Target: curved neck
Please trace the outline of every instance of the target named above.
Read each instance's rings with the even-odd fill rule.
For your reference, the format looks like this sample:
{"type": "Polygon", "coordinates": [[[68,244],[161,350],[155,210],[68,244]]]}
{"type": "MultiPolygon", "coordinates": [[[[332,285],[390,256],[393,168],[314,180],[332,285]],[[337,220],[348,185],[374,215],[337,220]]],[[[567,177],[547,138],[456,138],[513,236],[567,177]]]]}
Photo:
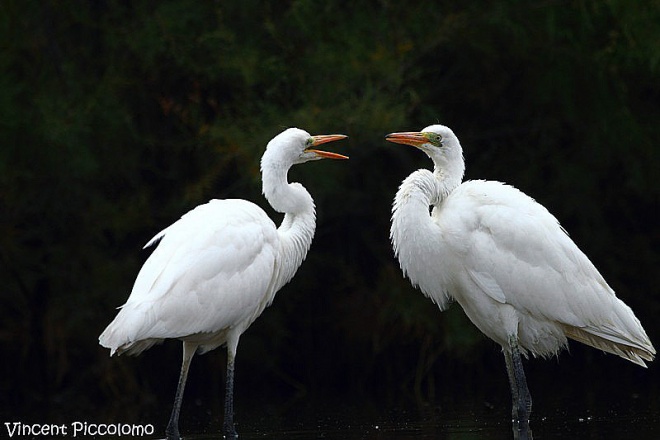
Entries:
{"type": "Polygon", "coordinates": [[[429,210],[430,206],[440,206],[450,191],[433,173],[428,170],[423,169],[414,172],[403,181],[396,195],[394,202],[390,236],[396,256],[405,275],[428,296],[432,298],[441,309],[445,308],[449,298],[445,293],[438,295],[434,286],[438,273],[437,266],[442,260],[443,249],[436,245],[443,242],[440,237],[442,231],[435,222],[429,210]]]}
{"type": "Polygon", "coordinates": [[[278,235],[280,239],[280,247],[277,262],[277,271],[275,290],[287,283],[293,276],[304,259],[311,245],[315,230],[315,207],[312,197],[300,183],[288,183],[287,178],[288,168],[274,164],[262,163],[262,187],[264,195],[272,207],[277,211],[285,214],[284,219],[278,229],[278,235]]]}
{"type": "Polygon", "coordinates": [[[439,205],[444,198],[442,185],[435,175],[428,170],[422,169],[412,173],[402,183],[395,197],[392,212],[391,238],[397,253],[406,242],[418,242],[423,243],[429,235],[434,230],[429,209],[430,205],[439,205]]]}

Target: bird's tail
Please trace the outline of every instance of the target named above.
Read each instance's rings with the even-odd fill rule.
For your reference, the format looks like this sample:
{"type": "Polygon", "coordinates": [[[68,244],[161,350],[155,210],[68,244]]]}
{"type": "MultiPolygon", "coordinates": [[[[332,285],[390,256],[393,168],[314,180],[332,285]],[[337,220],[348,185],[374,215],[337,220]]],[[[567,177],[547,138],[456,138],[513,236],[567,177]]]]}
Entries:
{"type": "Polygon", "coordinates": [[[656,351],[652,345],[646,346],[632,345],[628,342],[616,342],[591,333],[587,330],[575,327],[566,327],[565,332],[567,337],[590,346],[621,357],[643,367],[647,367],[646,363],[654,360],[656,351]]]}
{"type": "Polygon", "coordinates": [[[144,321],[134,310],[129,311],[124,307],[120,311],[116,317],[107,327],[99,337],[99,341],[100,345],[111,350],[110,356],[115,354],[120,355],[124,353],[131,355],[137,355],[154,345],[163,341],[163,338],[145,338],[140,336],[144,321]]]}
{"type": "Polygon", "coordinates": [[[619,300],[615,308],[611,323],[603,325],[579,327],[565,325],[564,329],[566,336],[577,341],[623,358],[643,367],[647,366],[645,361],[653,361],[656,351],[641,324],[629,307],[619,300]]]}

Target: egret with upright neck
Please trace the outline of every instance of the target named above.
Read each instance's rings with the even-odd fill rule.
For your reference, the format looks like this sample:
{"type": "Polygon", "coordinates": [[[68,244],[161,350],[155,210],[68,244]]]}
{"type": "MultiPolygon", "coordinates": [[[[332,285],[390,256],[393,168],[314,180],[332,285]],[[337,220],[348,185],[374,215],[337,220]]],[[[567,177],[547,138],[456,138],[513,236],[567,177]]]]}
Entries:
{"type": "Polygon", "coordinates": [[[273,300],[277,291],[291,279],[305,258],[315,232],[315,207],[312,197],[300,183],[288,183],[287,174],[291,166],[318,159],[348,159],[343,155],[314,149],[318,145],[343,139],[345,135],[324,135],[312,136],[303,130],[291,127],[269,141],[261,162],[263,193],[273,209],[285,214],[281,226],[277,227],[261,208],[250,202],[238,199],[212,200],[191,210],[170,226],[159,233],[145,246],[158,245],[140,270],[129,298],[116,317],[99,337],[100,345],[111,349],[111,354],[138,354],[169,337],[183,341],[183,360],[172,413],[166,432],[169,439],[180,439],[178,419],[190,362],[195,353],[204,353],[223,345],[228,346],[224,427],[225,437],[237,438],[233,420],[234,361],[240,336],[273,300]]]}

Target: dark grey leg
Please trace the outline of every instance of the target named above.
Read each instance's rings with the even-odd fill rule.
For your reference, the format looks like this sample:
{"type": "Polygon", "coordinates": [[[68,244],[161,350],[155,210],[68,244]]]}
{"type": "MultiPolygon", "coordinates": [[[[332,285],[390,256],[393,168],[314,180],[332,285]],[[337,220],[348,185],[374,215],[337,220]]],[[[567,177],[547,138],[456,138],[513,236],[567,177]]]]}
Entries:
{"type": "Polygon", "coordinates": [[[180,435],[178,425],[179,416],[181,405],[189,368],[192,358],[198,346],[194,344],[183,342],[183,358],[180,375],[172,412],[166,431],[167,439],[170,440],[180,440],[180,435]]]}
{"type": "Polygon", "coordinates": [[[230,439],[237,439],[238,435],[235,429],[233,417],[234,414],[233,403],[234,373],[234,356],[228,349],[227,373],[225,395],[225,402],[224,425],[223,424],[225,438],[230,439]]]}
{"type": "Polygon", "coordinates": [[[513,336],[509,339],[510,351],[505,348],[504,353],[511,390],[513,403],[512,408],[512,415],[514,439],[519,440],[532,440],[532,433],[529,425],[532,403],[532,399],[527,385],[517,338],[513,336]]]}

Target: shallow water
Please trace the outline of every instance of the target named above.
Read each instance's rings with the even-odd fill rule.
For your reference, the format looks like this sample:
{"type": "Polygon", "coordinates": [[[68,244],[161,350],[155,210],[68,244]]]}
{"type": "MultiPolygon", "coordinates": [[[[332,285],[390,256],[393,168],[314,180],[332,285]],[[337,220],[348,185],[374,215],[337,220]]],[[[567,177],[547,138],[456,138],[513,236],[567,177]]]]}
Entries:
{"type": "MultiPolygon", "coordinates": [[[[287,398],[270,395],[237,394],[235,421],[240,440],[273,439],[304,440],[308,439],[347,440],[419,440],[423,439],[468,440],[477,439],[496,440],[513,439],[510,417],[510,397],[504,383],[487,397],[477,396],[471,391],[446,390],[435,404],[418,403],[412,398],[392,402],[347,397],[328,399],[304,397],[287,398]]],[[[606,440],[613,439],[660,440],[660,400],[654,387],[639,387],[634,393],[613,388],[592,390],[582,387],[547,382],[535,392],[531,424],[534,440],[555,439],[606,440]]],[[[53,408],[48,412],[17,415],[15,408],[0,412],[2,422],[18,420],[29,423],[66,423],[81,420],[99,423],[137,423],[153,425],[153,435],[139,437],[81,436],[76,438],[118,439],[122,440],[163,438],[172,402],[168,399],[162,401],[151,401],[147,406],[129,405],[106,402],[101,406],[84,409],[67,407],[53,408]]],[[[222,439],[222,402],[200,400],[193,395],[183,403],[179,428],[185,440],[222,439]]],[[[30,436],[15,436],[15,438],[47,438],[30,436]]],[[[69,435],[52,438],[74,438],[69,435]]],[[[6,438],[6,432],[0,438],[6,438]]]]}
{"type": "MultiPolygon", "coordinates": [[[[428,439],[461,440],[483,439],[492,440],[513,439],[508,404],[466,401],[460,406],[455,404],[390,406],[380,403],[313,402],[302,400],[292,404],[260,404],[253,402],[254,406],[240,408],[235,416],[240,440],[275,439],[300,440],[314,439],[337,440],[415,440],[428,439]]],[[[653,440],[660,439],[660,418],[657,412],[657,403],[654,396],[650,402],[635,397],[621,401],[598,402],[595,408],[585,410],[582,402],[565,401],[555,406],[546,406],[533,411],[531,424],[534,439],[574,439],[587,440],[618,439],[653,440]]],[[[221,439],[221,419],[202,406],[184,406],[180,426],[184,440],[200,440],[221,439]]],[[[122,436],[76,436],[81,438],[118,439],[123,440],[135,438],[146,439],[163,438],[169,410],[169,402],[162,407],[165,412],[157,416],[149,416],[146,421],[154,427],[154,435],[138,437],[122,436]]],[[[16,436],[16,438],[47,438],[42,436],[16,436]]],[[[101,421],[111,419],[99,416],[101,421]]]]}
{"type": "MultiPolygon", "coordinates": [[[[478,405],[473,409],[430,406],[383,409],[370,405],[364,406],[357,405],[331,406],[309,406],[294,407],[285,415],[262,415],[245,411],[239,418],[237,429],[241,440],[272,439],[301,440],[305,439],[348,440],[366,439],[381,440],[408,440],[431,439],[461,440],[482,439],[512,439],[509,408],[478,405]]],[[[534,439],[634,439],[641,440],[660,439],[660,417],[648,405],[638,403],[632,406],[643,407],[622,409],[615,403],[610,409],[604,406],[580,414],[567,409],[543,409],[533,413],[532,428],[534,439]]],[[[218,433],[221,425],[217,420],[203,427],[181,426],[186,440],[205,440],[223,438],[218,433]]]]}

